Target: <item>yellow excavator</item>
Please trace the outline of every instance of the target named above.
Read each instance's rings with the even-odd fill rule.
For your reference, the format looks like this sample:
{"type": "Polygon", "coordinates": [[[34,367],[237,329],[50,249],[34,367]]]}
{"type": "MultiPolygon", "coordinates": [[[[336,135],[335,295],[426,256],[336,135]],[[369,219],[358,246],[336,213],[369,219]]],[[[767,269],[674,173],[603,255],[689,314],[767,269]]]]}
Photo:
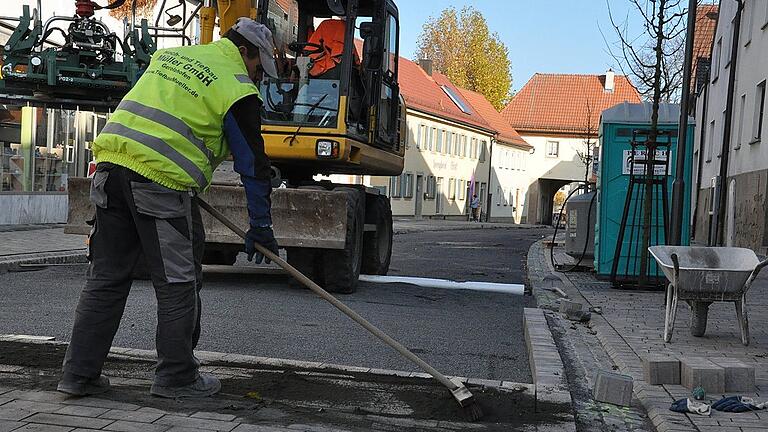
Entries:
{"type": "MultiPolygon", "coordinates": [[[[378,189],[326,180],[336,178],[357,178],[364,175],[398,176],[403,170],[406,134],[405,106],[398,87],[399,34],[398,9],[392,0],[160,0],[153,20],[135,20],[136,0],[116,0],[104,7],[91,0],[75,0],[76,17],[66,17],[65,46],[43,47],[48,37],[54,33],[56,17],[41,24],[40,1],[32,14],[27,6],[16,30],[5,47],[0,99],[51,107],[75,106],[108,112],[131,87],[163,37],[171,37],[184,43],[195,43],[189,29],[198,26],[195,37],[206,44],[231,27],[240,16],[255,18],[272,29],[281,77],[266,78],[258,84],[263,99],[262,130],[273,173],[272,212],[276,236],[290,263],[331,292],[353,293],[360,273],[387,274],[392,248],[392,214],[389,199],[378,189]],[[94,17],[94,9],[124,7],[127,1],[133,10],[123,38],[117,37],[94,17]],[[168,17],[164,26],[160,26],[160,17],[168,17]]],[[[223,163],[203,198],[231,219],[248,222],[245,194],[230,164],[223,163]]],[[[206,242],[205,264],[233,264],[242,248],[242,240],[218,222],[205,214],[206,242]]],[[[68,233],[87,233],[93,210],[88,197],[89,178],[69,178],[68,233]]]]}

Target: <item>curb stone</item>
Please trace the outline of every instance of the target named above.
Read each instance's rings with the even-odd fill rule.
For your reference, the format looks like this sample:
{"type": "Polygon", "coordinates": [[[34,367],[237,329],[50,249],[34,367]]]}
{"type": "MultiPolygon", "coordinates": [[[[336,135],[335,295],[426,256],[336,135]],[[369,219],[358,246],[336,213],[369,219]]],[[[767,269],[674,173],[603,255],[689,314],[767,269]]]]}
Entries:
{"type": "MultiPolygon", "coordinates": [[[[619,369],[621,373],[631,376],[634,382],[633,392],[643,406],[654,428],[659,431],[698,430],[689,417],[685,414],[675,413],[669,410],[669,406],[675,399],[664,387],[651,385],[645,381],[641,359],[602,315],[598,314],[593,314],[590,327],[610,359],[619,369]]],[[[548,260],[545,260],[546,264],[545,268],[537,268],[543,275],[536,275],[539,279],[552,275],[560,279],[563,289],[571,300],[583,303],[588,308],[593,306],[582,294],[568,277],[555,272],[548,260]]],[[[542,254],[544,250],[542,240],[533,244],[529,250],[529,257],[535,254],[542,254]]],[[[547,297],[546,293],[541,293],[543,298],[547,297]]],[[[534,270],[529,266],[529,271],[534,270]]]]}
{"type": "Polygon", "coordinates": [[[557,426],[564,431],[576,431],[575,419],[572,408],[573,403],[567,382],[563,363],[548,325],[547,318],[543,310],[535,308],[525,308],[523,316],[524,335],[529,359],[529,363],[534,383],[533,387],[536,403],[568,404],[572,409],[567,415],[567,423],[557,426]]]}
{"type": "Polygon", "coordinates": [[[61,264],[88,263],[85,257],[86,251],[85,248],[65,251],[36,253],[6,256],[0,256],[0,274],[2,274],[18,269],[20,264],[61,264]]]}
{"type": "MultiPolygon", "coordinates": [[[[421,372],[403,371],[343,365],[338,364],[274,358],[205,351],[195,351],[196,356],[203,366],[213,369],[219,368],[222,373],[234,372],[239,368],[243,366],[257,367],[265,369],[302,369],[304,373],[337,374],[359,375],[363,374],[382,377],[395,377],[419,380],[433,380],[431,375],[421,372]]],[[[532,395],[536,395],[536,385],[528,383],[520,383],[509,381],[447,376],[449,379],[457,378],[470,387],[478,389],[491,389],[502,392],[525,392],[532,395]]],[[[157,351],[117,347],[112,347],[109,354],[109,358],[114,359],[155,362],[157,358],[157,351]]],[[[45,340],[38,337],[21,335],[0,335],[0,342],[15,342],[66,346],[68,342],[45,340]]],[[[563,403],[544,398],[539,401],[563,403]]]]}

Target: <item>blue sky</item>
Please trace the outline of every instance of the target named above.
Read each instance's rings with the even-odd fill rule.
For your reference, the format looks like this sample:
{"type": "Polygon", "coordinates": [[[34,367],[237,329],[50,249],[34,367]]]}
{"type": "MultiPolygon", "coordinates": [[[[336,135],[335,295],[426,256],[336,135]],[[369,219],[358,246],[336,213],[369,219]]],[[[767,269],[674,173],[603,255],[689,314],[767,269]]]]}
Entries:
{"type": "MultiPolygon", "coordinates": [[[[422,25],[430,16],[437,16],[445,8],[454,6],[458,9],[466,5],[472,5],[484,14],[492,31],[498,32],[502,40],[509,48],[513,74],[513,88],[518,91],[534,73],[603,73],[615,63],[607,52],[599,27],[611,41],[615,38],[610,24],[605,0],[476,0],[472,1],[426,0],[402,0],[397,2],[400,13],[401,27],[401,56],[412,59],[416,52],[422,25]]],[[[615,17],[623,19],[628,14],[627,0],[609,0],[615,17]]],[[[630,15],[630,23],[637,22],[637,15],[630,15]]]]}

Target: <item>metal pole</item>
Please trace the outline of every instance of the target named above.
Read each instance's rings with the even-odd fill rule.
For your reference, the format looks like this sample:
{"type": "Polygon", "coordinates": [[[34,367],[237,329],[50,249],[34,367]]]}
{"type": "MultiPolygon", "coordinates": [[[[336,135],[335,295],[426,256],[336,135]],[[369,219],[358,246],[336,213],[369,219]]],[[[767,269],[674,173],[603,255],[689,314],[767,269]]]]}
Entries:
{"type": "Polygon", "coordinates": [[[683,223],[689,223],[683,220],[684,207],[685,173],[685,156],[687,152],[687,142],[688,120],[690,87],[695,27],[698,0],[689,0],[685,55],[683,69],[683,82],[681,99],[679,129],[676,152],[675,177],[672,188],[672,202],[670,220],[671,235],[667,242],[673,245],[680,245],[682,241],[682,231],[683,223]]]}

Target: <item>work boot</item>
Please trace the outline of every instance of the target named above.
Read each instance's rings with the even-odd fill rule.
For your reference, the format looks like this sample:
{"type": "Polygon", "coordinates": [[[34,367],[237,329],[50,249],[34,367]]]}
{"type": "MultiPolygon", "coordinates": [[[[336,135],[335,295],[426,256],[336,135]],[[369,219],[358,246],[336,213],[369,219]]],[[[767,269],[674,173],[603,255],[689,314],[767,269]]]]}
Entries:
{"type": "Polygon", "coordinates": [[[202,398],[211,396],[219,392],[221,388],[221,384],[218,378],[211,374],[200,374],[196,381],[183,386],[162,386],[155,383],[151,388],[150,393],[155,396],[166,398],[202,398]]]}
{"type": "Polygon", "coordinates": [[[106,392],[110,389],[110,383],[108,377],[100,376],[96,378],[87,378],[65,373],[58,385],[57,390],[61,392],[76,396],[84,396],[100,394],[106,392]]]}

